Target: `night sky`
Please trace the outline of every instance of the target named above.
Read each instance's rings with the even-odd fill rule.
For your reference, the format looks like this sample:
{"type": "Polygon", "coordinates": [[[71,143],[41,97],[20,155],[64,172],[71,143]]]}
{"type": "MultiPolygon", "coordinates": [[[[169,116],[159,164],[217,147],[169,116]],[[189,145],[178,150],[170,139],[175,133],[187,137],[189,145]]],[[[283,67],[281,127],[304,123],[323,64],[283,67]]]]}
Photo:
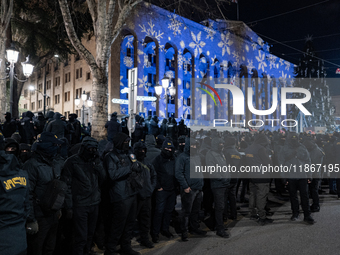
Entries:
{"type": "MultiPolygon", "coordinates": [[[[327,1],[323,0],[288,0],[284,1],[274,0],[239,0],[239,14],[240,20],[244,22],[265,41],[272,45],[271,50],[272,53],[293,63],[297,64],[302,53],[296,50],[303,50],[305,40],[307,36],[312,36],[315,50],[317,51],[317,56],[332,63],[325,62],[327,77],[338,78],[340,82],[340,74],[335,74],[336,69],[340,67],[340,0],[331,0],[327,1]],[[280,42],[296,49],[290,48],[274,41],[275,40],[280,42]],[[287,12],[291,12],[280,16],[273,17],[287,12]],[[302,9],[300,9],[315,4],[317,5],[302,9]]],[[[237,18],[237,4],[231,4],[226,12],[226,18],[233,20],[237,18]]],[[[340,95],[340,83],[333,79],[329,81],[331,95],[340,95]]]]}

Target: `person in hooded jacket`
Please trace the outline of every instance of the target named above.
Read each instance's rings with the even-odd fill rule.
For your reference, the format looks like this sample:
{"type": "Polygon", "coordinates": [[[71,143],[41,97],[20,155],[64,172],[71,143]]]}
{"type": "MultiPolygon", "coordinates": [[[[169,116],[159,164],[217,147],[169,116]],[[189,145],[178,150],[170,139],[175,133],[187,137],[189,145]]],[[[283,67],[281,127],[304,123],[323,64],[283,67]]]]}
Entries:
{"type": "Polygon", "coordinates": [[[141,169],[141,174],[144,181],[143,186],[139,191],[137,198],[137,217],[139,225],[141,245],[150,248],[154,247],[153,243],[149,240],[149,236],[151,220],[151,197],[155,189],[157,182],[157,175],[155,170],[152,164],[146,162],[145,159],[147,151],[145,144],[141,142],[136,142],[133,147],[133,153],[135,154],[136,158],[141,164],[142,168],[141,169]]]}
{"type": "Polygon", "coordinates": [[[33,144],[34,140],[36,140],[36,134],[34,128],[34,124],[33,119],[34,115],[31,111],[27,111],[26,114],[26,116],[22,121],[24,125],[23,124],[24,131],[26,138],[26,143],[31,144],[33,144]]]}
{"type": "Polygon", "coordinates": [[[42,112],[40,112],[39,111],[38,116],[36,123],[35,122],[36,126],[35,124],[37,134],[39,134],[43,132],[44,128],[45,125],[47,120],[45,118],[42,112]]]}
{"type": "MultiPolygon", "coordinates": [[[[0,250],[2,255],[27,255],[26,229],[25,225],[27,216],[28,216],[30,208],[29,201],[29,189],[28,174],[19,167],[19,164],[15,156],[10,154],[6,154],[4,150],[5,143],[3,134],[0,132],[0,181],[2,185],[0,185],[0,234],[0,250]]],[[[31,229],[27,229],[28,233],[31,229]]]]}
{"type": "Polygon", "coordinates": [[[198,153],[198,143],[195,139],[191,138],[187,138],[185,142],[185,148],[183,153],[179,155],[176,161],[175,175],[178,182],[180,186],[181,200],[182,204],[181,227],[182,235],[181,237],[182,241],[188,241],[188,232],[190,229],[190,233],[197,234],[202,236],[206,235],[206,231],[200,230],[199,217],[199,212],[201,207],[201,203],[203,198],[202,194],[203,182],[203,173],[199,173],[195,175],[195,179],[191,177],[191,174],[195,172],[194,167],[197,166],[201,166],[201,162],[200,157],[198,153]]]}
{"type": "Polygon", "coordinates": [[[183,152],[184,152],[185,145],[186,139],[186,137],[184,136],[180,136],[178,139],[178,150],[175,151],[175,156],[177,157],[183,152]]]}
{"type": "Polygon", "coordinates": [[[137,143],[139,140],[144,138],[144,127],[142,121],[141,123],[142,117],[138,115],[136,115],[135,118],[135,130],[133,134],[133,144],[137,143]]]}
{"type": "Polygon", "coordinates": [[[44,131],[46,131],[47,127],[50,122],[54,120],[54,111],[48,111],[47,113],[46,120],[43,130],[44,131]]]}
{"type": "Polygon", "coordinates": [[[167,124],[167,120],[165,117],[162,121],[162,123],[160,129],[160,135],[166,136],[166,130],[167,124]]]}
{"type": "Polygon", "coordinates": [[[164,136],[160,134],[160,136],[159,134],[156,138],[156,148],[160,150],[161,150],[163,143],[165,140],[165,136],[164,136]]]}
{"type": "Polygon", "coordinates": [[[47,132],[51,132],[55,134],[59,139],[64,137],[65,135],[66,127],[66,123],[60,119],[62,115],[58,112],[56,112],[53,118],[54,120],[50,122],[49,123],[46,130],[47,132]]]}
{"type": "Polygon", "coordinates": [[[122,132],[122,128],[121,124],[117,121],[117,112],[113,112],[111,116],[111,120],[106,123],[105,126],[105,127],[107,130],[108,137],[107,140],[112,142],[113,138],[117,133],[122,132]]]}
{"type": "MultiPolygon", "coordinates": [[[[240,169],[242,158],[241,154],[236,150],[236,139],[233,137],[227,137],[225,140],[225,144],[223,152],[226,159],[227,165],[234,166],[236,167],[237,171],[240,169]]],[[[237,219],[236,193],[236,188],[238,180],[237,178],[237,174],[238,173],[234,174],[230,180],[230,185],[228,186],[227,195],[227,201],[229,205],[230,209],[230,214],[229,218],[233,220],[237,219]]]]}
{"type": "MultiPolygon", "coordinates": [[[[266,217],[266,212],[265,208],[269,191],[269,186],[270,178],[250,178],[249,189],[250,193],[249,198],[249,210],[251,215],[250,218],[258,220],[258,223],[263,226],[263,225],[274,222],[266,217]]],[[[246,164],[248,166],[256,166],[260,167],[262,165],[267,166],[271,164],[271,160],[268,154],[267,146],[269,145],[269,140],[265,134],[261,133],[256,136],[253,143],[245,150],[246,164]]]]}
{"type": "MultiPolygon", "coordinates": [[[[202,206],[204,210],[205,216],[210,215],[213,211],[213,201],[214,203],[213,197],[214,197],[211,189],[211,185],[209,175],[210,174],[204,173],[204,180],[203,193],[203,197],[202,206]]],[[[202,143],[199,149],[199,153],[202,164],[202,166],[206,166],[206,155],[209,150],[210,150],[211,146],[211,137],[206,136],[208,137],[206,137],[202,139],[202,143]]]]}
{"type": "Polygon", "coordinates": [[[134,189],[129,177],[133,174],[133,169],[140,169],[140,164],[136,160],[134,155],[129,154],[129,143],[130,139],[129,136],[119,131],[112,139],[114,147],[109,153],[107,153],[104,159],[104,167],[110,182],[110,198],[112,211],[111,214],[111,225],[106,245],[105,255],[117,254],[116,246],[120,244],[122,253],[131,255],[140,254],[132,249],[131,244],[132,233],[134,222],[136,218],[137,204],[137,195],[138,191],[134,189]]]}
{"type": "MultiPolygon", "coordinates": [[[[227,197],[227,193],[230,182],[230,176],[228,173],[224,173],[216,171],[215,177],[210,179],[212,192],[213,192],[215,208],[216,232],[217,235],[223,238],[229,238],[229,234],[225,231],[224,226],[223,216],[225,207],[225,201],[227,197]]],[[[206,154],[206,166],[214,166],[218,165],[221,168],[226,165],[226,159],[223,153],[224,141],[220,138],[214,137],[211,142],[211,149],[206,154]]]]}
{"type": "Polygon", "coordinates": [[[145,126],[146,134],[150,134],[150,124],[152,117],[151,115],[148,115],[145,121],[145,126]]]}
{"type": "MultiPolygon", "coordinates": [[[[296,221],[299,216],[299,201],[297,195],[297,191],[300,190],[300,196],[301,204],[304,214],[304,221],[309,224],[314,224],[315,222],[310,213],[309,201],[308,190],[308,185],[311,181],[312,176],[311,173],[301,172],[303,173],[297,171],[296,173],[287,173],[283,175],[284,181],[288,187],[290,198],[292,211],[292,215],[291,220],[296,221]]],[[[283,149],[279,160],[284,166],[291,167],[298,169],[306,164],[310,165],[311,161],[309,153],[305,146],[299,143],[299,138],[298,134],[294,132],[290,132],[287,137],[287,141],[283,149]]]]}
{"type": "MultiPolygon", "coordinates": [[[[321,182],[321,178],[322,178],[321,172],[317,171],[316,170],[313,174],[311,183],[309,183],[309,189],[313,202],[313,203],[310,207],[311,212],[319,212],[320,210],[319,195],[319,187],[321,182]]],[[[316,144],[313,140],[307,139],[306,139],[303,144],[309,152],[311,160],[311,164],[316,166],[318,165],[322,165],[323,159],[323,158],[325,154],[316,144]]]]}
{"type": "Polygon", "coordinates": [[[39,133],[37,140],[34,144],[34,151],[32,157],[23,165],[23,169],[28,172],[30,193],[30,203],[31,209],[27,221],[27,229],[29,230],[28,243],[28,255],[52,255],[55,247],[57,230],[58,226],[58,221],[61,215],[60,210],[56,212],[45,211],[38,202],[42,200],[50,182],[54,179],[60,176],[64,161],[57,158],[58,147],[62,142],[52,133],[48,132],[39,133]]]}
{"type": "Polygon", "coordinates": [[[30,160],[31,154],[31,146],[29,144],[21,143],[19,145],[19,157],[22,164],[24,164],[29,158],[30,160]]]}
{"type": "Polygon", "coordinates": [[[15,120],[12,119],[11,114],[10,112],[6,112],[5,115],[5,121],[2,126],[2,128],[3,136],[6,138],[12,137],[11,136],[17,129],[15,120]]]}
{"type": "Polygon", "coordinates": [[[19,163],[19,167],[22,167],[22,163],[20,162],[19,153],[20,153],[19,149],[19,145],[15,140],[10,138],[6,138],[5,141],[5,149],[4,149],[6,154],[11,154],[15,156],[17,158],[19,163]]]}
{"type": "Polygon", "coordinates": [[[145,142],[146,147],[147,149],[146,154],[145,161],[147,164],[152,163],[155,158],[159,155],[160,155],[161,151],[160,149],[156,148],[156,140],[154,136],[152,135],[146,135],[145,142]]]}
{"type": "Polygon", "coordinates": [[[166,136],[171,138],[174,144],[175,148],[176,149],[178,145],[178,128],[177,123],[175,119],[176,118],[170,117],[169,119],[169,123],[167,123],[167,127],[166,131],[167,135],[166,136]]]}
{"type": "Polygon", "coordinates": [[[19,133],[19,132],[16,131],[16,132],[11,135],[11,138],[15,140],[17,143],[21,143],[21,137],[19,133]]]}
{"type": "Polygon", "coordinates": [[[129,135],[129,131],[128,126],[129,115],[125,115],[127,116],[123,116],[121,119],[122,132],[128,135],[129,135]]]}
{"type": "Polygon", "coordinates": [[[86,254],[90,251],[92,243],[92,239],[95,229],[98,216],[98,210],[101,199],[101,195],[100,186],[103,182],[105,178],[105,172],[97,150],[98,150],[98,141],[90,137],[85,137],[82,141],[80,150],[77,154],[68,158],[65,162],[62,175],[62,179],[64,179],[68,186],[67,193],[65,199],[65,206],[68,218],[73,218],[73,224],[75,233],[74,238],[73,254],[86,254]]]}
{"type": "Polygon", "coordinates": [[[148,135],[149,134],[154,135],[155,138],[159,133],[159,128],[158,123],[159,121],[157,116],[153,116],[151,121],[150,122],[150,127],[148,135]]]}
{"type": "Polygon", "coordinates": [[[156,199],[155,206],[155,210],[154,214],[152,231],[151,232],[152,240],[155,244],[159,242],[159,233],[168,238],[174,237],[170,231],[169,232],[169,228],[172,212],[176,202],[176,190],[177,182],[175,176],[175,161],[174,152],[175,148],[171,140],[166,139],[163,143],[162,149],[160,154],[153,161],[153,165],[157,173],[157,181],[155,199],[156,199]]]}
{"type": "Polygon", "coordinates": [[[69,115],[69,120],[67,124],[68,136],[69,144],[73,145],[79,143],[80,143],[81,135],[81,125],[79,121],[77,119],[77,115],[73,113],[69,115]]]}
{"type": "Polygon", "coordinates": [[[181,119],[178,126],[178,136],[187,136],[188,132],[187,127],[184,123],[184,119],[181,119]]]}

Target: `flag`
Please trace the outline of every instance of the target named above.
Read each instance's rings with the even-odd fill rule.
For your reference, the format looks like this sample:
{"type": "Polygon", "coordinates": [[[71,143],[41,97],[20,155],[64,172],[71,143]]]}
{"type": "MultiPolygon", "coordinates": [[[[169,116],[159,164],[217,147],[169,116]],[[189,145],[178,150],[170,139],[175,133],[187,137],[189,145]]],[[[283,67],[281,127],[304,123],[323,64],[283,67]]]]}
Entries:
{"type": "Polygon", "coordinates": [[[336,73],[336,74],[340,74],[340,68],[337,68],[336,73]]]}

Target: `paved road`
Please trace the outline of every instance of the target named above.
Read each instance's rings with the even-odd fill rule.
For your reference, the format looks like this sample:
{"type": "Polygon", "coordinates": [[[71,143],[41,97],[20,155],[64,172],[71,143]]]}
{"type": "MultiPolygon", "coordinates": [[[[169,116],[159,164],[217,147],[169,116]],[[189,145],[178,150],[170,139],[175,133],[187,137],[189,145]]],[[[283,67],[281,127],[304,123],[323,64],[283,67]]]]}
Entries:
{"type": "MultiPolygon", "coordinates": [[[[321,195],[321,208],[320,212],[311,214],[316,221],[315,225],[308,225],[303,222],[303,213],[301,213],[300,219],[295,222],[290,221],[291,214],[290,203],[279,200],[270,193],[270,207],[273,214],[274,223],[260,227],[256,222],[249,219],[247,207],[242,206],[237,221],[231,221],[225,222],[231,237],[226,239],[216,236],[215,232],[209,231],[206,237],[191,237],[188,242],[181,242],[179,236],[175,234],[175,238],[169,240],[165,237],[161,237],[161,242],[157,244],[154,249],[142,249],[136,241],[133,241],[133,248],[139,251],[143,254],[152,255],[181,255],[212,254],[216,255],[220,254],[237,255],[264,255],[268,254],[283,255],[293,255],[297,254],[302,255],[306,254],[311,255],[340,255],[340,200],[337,200],[337,196],[331,195],[321,195]]],[[[170,230],[175,233],[174,229],[170,230]]],[[[205,228],[204,224],[201,228],[205,228]]]]}

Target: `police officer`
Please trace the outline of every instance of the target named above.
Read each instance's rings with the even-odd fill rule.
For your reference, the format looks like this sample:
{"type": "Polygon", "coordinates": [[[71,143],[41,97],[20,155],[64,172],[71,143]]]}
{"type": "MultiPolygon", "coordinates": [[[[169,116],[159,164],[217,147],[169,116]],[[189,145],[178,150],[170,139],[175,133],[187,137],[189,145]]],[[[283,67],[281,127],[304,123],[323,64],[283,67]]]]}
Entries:
{"type": "MultiPolygon", "coordinates": [[[[25,255],[27,249],[26,232],[25,223],[30,209],[29,202],[29,185],[27,172],[20,169],[15,155],[5,154],[4,149],[4,136],[0,132],[0,180],[1,184],[0,191],[0,219],[1,217],[0,226],[0,253],[3,255],[25,255]]],[[[31,233],[32,228],[29,222],[27,225],[27,232],[31,233]]]]}
{"type": "Polygon", "coordinates": [[[98,142],[93,138],[87,137],[82,140],[81,147],[78,154],[74,155],[66,160],[63,170],[62,178],[67,182],[68,189],[65,201],[68,219],[73,217],[73,222],[75,233],[74,238],[73,255],[77,254],[81,255],[86,254],[90,251],[92,244],[92,238],[95,230],[98,214],[99,205],[101,197],[100,186],[103,182],[105,177],[105,173],[98,153],[98,142]]]}
{"type": "Polygon", "coordinates": [[[27,220],[27,228],[30,228],[30,235],[28,239],[29,254],[36,255],[52,255],[54,250],[56,241],[56,236],[58,225],[58,221],[61,215],[59,211],[55,212],[51,212],[44,210],[39,202],[42,201],[47,189],[49,183],[55,178],[60,176],[62,167],[64,162],[55,158],[58,152],[58,145],[61,145],[61,140],[57,139],[55,135],[49,132],[44,132],[38,136],[38,138],[34,145],[35,150],[31,158],[23,165],[23,169],[28,172],[30,193],[30,204],[32,208],[29,216],[27,220]]]}
{"type": "Polygon", "coordinates": [[[202,194],[203,182],[203,173],[200,173],[194,178],[191,177],[190,169],[190,165],[195,166],[201,166],[200,156],[198,154],[198,143],[195,139],[191,138],[187,138],[185,142],[185,148],[183,153],[179,155],[176,161],[176,178],[180,185],[181,198],[182,204],[181,229],[182,233],[182,241],[188,241],[188,235],[189,227],[191,233],[197,234],[202,236],[206,235],[206,231],[200,230],[199,217],[199,212],[201,207],[201,203],[203,198],[202,194]]]}
{"type": "MultiPolygon", "coordinates": [[[[266,217],[266,213],[265,208],[269,191],[269,186],[270,178],[250,178],[249,188],[250,192],[249,199],[249,208],[251,215],[251,219],[258,219],[258,223],[263,226],[263,225],[274,222],[266,217]]],[[[271,160],[269,157],[267,147],[269,144],[269,140],[266,135],[261,133],[256,136],[253,144],[248,147],[245,151],[246,161],[246,165],[251,166],[256,166],[260,167],[262,165],[266,166],[271,164],[271,160]]]]}
{"type": "MultiPolygon", "coordinates": [[[[225,203],[227,195],[228,186],[230,185],[230,177],[228,173],[217,172],[215,178],[210,179],[212,192],[213,192],[215,208],[216,232],[217,235],[223,238],[229,238],[229,234],[225,230],[224,228],[223,215],[225,207],[225,203]]],[[[206,154],[206,166],[214,166],[218,165],[218,166],[222,167],[226,165],[226,160],[223,151],[224,144],[223,140],[217,137],[214,137],[211,142],[211,149],[206,154]]]]}
{"type": "Polygon", "coordinates": [[[143,187],[139,190],[137,198],[138,203],[137,208],[137,217],[139,226],[141,245],[150,248],[154,247],[153,243],[149,240],[149,236],[151,220],[151,197],[155,189],[157,182],[157,175],[155,170],[152,164],[145,162],[146,152],[147,154],[147,148],[143,142],[136,142],[133,147],[133,151],[139,163],[141,163],[141,173],[143,181],[143,187]]]}
{"type": "MultiPolygon", "coordinates": [[[[288,187],[290,198],[292,211],[292,215],[291,220],[296,221],[299,216],[299,201],[297,195],[297,191],[300,190],[300,196],[301,204],[304,214],[304,221],[309,224],[315,224],[314,220],[310,214],[309,202],[308,189],[308,183],[311,183],[312,173],[298,172],[296,173],[288,173],[283,176],[288,187]]],[[[283,166],[294,167],[299,168],[299,166],[310,165],[311,161],[310,156],[307,150],[303,145],[299,143],[299,138],[298,134],[294,132],[290,132],[287,137],[287,141],[282,151],[280,162],[283,162],[283,166]]]]}
{"type": "Polygon", "coordinates": [[[131,247],[132,230],[136,218],[137,200],[137,192],[129,181],[129,178],[133,173],[132,169],[136,168],[140,169],[138,163],[133,155],[128,155],[130,137],[124,133],[118,132],[112,139],[114,147],[104,158],[104,167],[110,180],[110,196],[112,212],[111,213],[111,222],[110,231],[107,239],[105,255],[110,255],[117,254],[116,246],[120,244],[122,253],[126,254],[137,255],[140,253],[135,251],[131,247]]]}
{"type": "Polygon", "coordinates": [[[112,142],[113,138],[118,132],[122,132],[122,127],[120,123],[118,123],[117,118],[117,112],[113,112],[111,116],[111,120],[109,121],[105,124],[105,128],[107,128],[107,132],[108,136],[107,140],[112,142]]]}

